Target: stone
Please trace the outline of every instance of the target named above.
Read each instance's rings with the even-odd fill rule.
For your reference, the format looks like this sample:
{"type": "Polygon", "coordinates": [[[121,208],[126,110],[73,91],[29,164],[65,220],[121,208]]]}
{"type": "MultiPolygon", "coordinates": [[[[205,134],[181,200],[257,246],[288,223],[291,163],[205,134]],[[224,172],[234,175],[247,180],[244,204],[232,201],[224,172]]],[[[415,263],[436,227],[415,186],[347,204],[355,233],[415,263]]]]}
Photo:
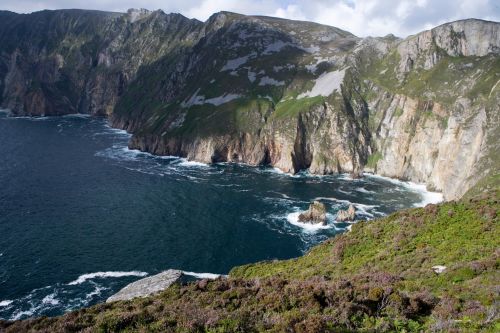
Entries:
{"type": "Polygon", "coordinates": [[[314,202],[310,204],[309,208],[307,211],[303,212],[299,215],[298,220],[300,222],[326,225],[326,208],[324,204],[318,201],[314,201],[314,202]]]}
{"type": "Polygon", "coordinates": [[[138,297],[145,297],[162,291],[179,280],[182,275],[182,271],[171,269],[152,276],[144,278],[129,284],[106,300],[107,303],[116,301],[129,300],[138,297]]]}
{"type": "Polygon", "coordinates": [[[355,218],[356,210],[355,212],[355,207],[351,204],[350,204],[347,210],[339,210],[337,214],[336,220],[340,222],[351,221],[353,221],[355,218]]]}
{"type": "Polygon", "coordinates": [[[437,266],[433,266],[432,269],[436,274],[440,274],[444,272],[447,268],[446,266],[440,265],[435,265],[437,266]]]}

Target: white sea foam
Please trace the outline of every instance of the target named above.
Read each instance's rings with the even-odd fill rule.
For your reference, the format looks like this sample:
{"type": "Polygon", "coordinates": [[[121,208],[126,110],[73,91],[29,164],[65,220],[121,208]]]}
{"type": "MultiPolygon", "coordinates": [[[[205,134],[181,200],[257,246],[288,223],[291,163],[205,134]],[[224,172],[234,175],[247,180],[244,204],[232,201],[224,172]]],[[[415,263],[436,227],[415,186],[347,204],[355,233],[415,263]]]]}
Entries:
{"type": "MultiPolygon", "coordinates": [[[[319,230],[330,229],[334,226],[328,225],[304,223],[299,222],[298,219],[300,212],[292,212],[294,213],[289,213],[286,218],[289,223],[299,227],[303,229],[304,231],[309,232],[315,232],[319,230]]],[[[327,216],[328,217],[329,213],[327,216]]]]}
{"type": "Polygon", "coordinates": [[[33,316],[33,315],[37,309],[38,308],[31,308],[30,310],[17,312],[12,316],[11,320],[14,321],[18,320],[24,317],[29,317],[33,316]]]}
{"type": "Polygon", "coordinates": [[[350,204],[353,203],[348,200],[339,199],[332,197],[317,197],[312,200],[314,201],[321,201],[321,200],[337,202],[346,204],[350,204]]]}
{"type": "Polygon", "coordinates": [[[95,156],[103,157],[112,159],[125,160],[136,160],[139,155],[144,154],[148,154],[142,152],[138,150],[130,149],[129,148],[125,146],[125,147],[117,145],[114,145],[113,147],[102,150],[95,153],[95,156]]]}
{"type": "Polygon", "coordinates": [[[77,113],[73,114],[68,114],[61,116],[64,118],[90,118],[91,116],[90,114],[86,114],[77,113]]]}
{"type": "Polygon", "coordinates": [[[368,205],[355,203],[352,205],[354,205],[357,211],[357,214],[360,214],[365,215],[372,218],[375,217],[375,213],[378,213],[380,216],[380,213],[372,209],[379,206],[377,205],[368,205]],[[373,212],[368,211],[368,210],[372,210],[373,212]]]}
{"type": "Polygon", "coordinates": [[[361,182],[364,181],[360,178],[352,178],[351,174],[347,173],[342,173],[337,176],[338,179],[347,180],[355,182],[361,182]]]}
{"type": "Polygon", "coordinates": [[[343,193],[349,195],[353,193],[350,191],[346,191],[339,189],[337,189],[338,192],[343,193]]]}
{"type": "Polygon", "coordinates": [[[4,301],[0,301],[0,307],[6,307],[10,305],[10,304],[14,302],[11,300],[2,300],[4,301]]]}
{"type": "Polygon", "coordinates": [[[356,191],[367,194],[372,194],[376,193],[376,192],[368,190],[366,190],[366,189],[362,187],[359,187],[355,189],[356,191]]]}
{"type": "Polygon", "coordinates": [[[124,135],[128,136],[132,136],[133,135],[127,132],[127,131],[122,129],[112,128],[110,127],[108,130],[114,134],[124,135]]]}
{"type": "Polygon", "coordinates": [[[192,276],[201,279],[216,279],[220,277],[226,277],[226,275],[217,274],[211,273],[199,273],[186,271],[182,271],[183,274],[186,275],[192,276]]]}
{"type": "Polygon", "coordinates": [[[281,196],[285,199],[287,199],[294,200],[291,197],[283,193],[274,191],[268,191],[269,193],[273,193],[277,194],[281,196]]]}
{"type": "Polygon", "coordinates": [[[210,165],[205,163],[195,161],[191,161],[184,158],[182,158],[179,163],[175,164],[179,166],[190,167],[202,167],[207,168],[205,167],[210,167],[210,165]]]}
{"type": "Polygon", "coordinates": [[[67,284],[70,285],[76,285],[84,283],[85,281],[97,278],[112,278],[110,277],[116,278],[130,276],[134,276],[143,277],[149,274],[145,272],[135,271],[124,272],[122,271],[109,271],[107,272],[99,272],[84,274],[80,276],[75,280],[67,284]]]}
{"type": "Polygon", "coordinates": [[[422,197],[422,201],[419,203],[414,204],[414,206],[419,207],[423,207],[427,205],[428,204],[436,204],[441,202],[444,200],[443,195],[442,193],[428,191],[425,184],[416,184],[411,182],[407,182],[406,187],[411,190],[418,193],[422,197]]]}
{"type": "Polygon", "coordinates": [[[263,168],[257,168],[254,170],[260,173],[270,173],[284,176],[288,176],[293,177],[294,175],[290,173],[285,172],[282,170],[276,167],[267,167],[263,168]]]}
{"type": "Polygon", "coordinates": [[[443,201],[443,197],[442,193],[428,191],[425,184],[418,184],[411,182],[407,181],[403,181],[396,179],[382,176],[378,175],[365,173],[364,176],[371,178],[379,179],[387,181],[399,186],[403,187],[415,193],[419,194],[422,199],[422,201],[414,204],[415,207],[423,207],[429,204],[435,204],[439,203],[443,201]]]}
{"type": "Polygon", "coordinates": [[[102,291],[108,289],[108,288],[101,287],[96,285],[96,287],[93,291],[85,295],[86,300],[90,300],[95,296],[100,296],[102,291]]]}
{"type": "Polygon", "coordinates": [[[42,303],[47,305],[51,305],[54,306],[59,304],[59,300],[56,299],[55,297],[56,297],[55,293],[53,293],[46,296],[42,299],[42,303]]]}
{"type": "Polygon", "coordinates": [[[293,175],[290,173],[284,172],[284,171],[276,167],[272,167],[274,168],[266,168],[266,171],[268,171],[279,174],[286,175],[293,175]]]}

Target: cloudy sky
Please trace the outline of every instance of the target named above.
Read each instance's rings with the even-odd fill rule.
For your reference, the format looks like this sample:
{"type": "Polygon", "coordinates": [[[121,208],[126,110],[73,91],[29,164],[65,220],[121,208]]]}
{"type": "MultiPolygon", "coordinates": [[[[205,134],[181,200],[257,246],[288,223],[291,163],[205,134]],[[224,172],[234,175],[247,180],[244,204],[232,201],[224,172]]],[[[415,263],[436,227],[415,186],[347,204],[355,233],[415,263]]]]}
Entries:
{"type": "Polygon", "coordinates": [[[267,15],[293,19],[313,21],[338,27],[349,31],[359,36],[379,36],[393,33],[402,37],[427,29],[445,22],[466,18],[478,18],[496,21],[500,21],[500,1],[496,0],[39,0],[1,0],[0,9],[26,13],[46,9],[76,8],[93,9],[124,12],[129,8],[161,9],[166,12],[178,12],[188,17],[206,20],[212,13],[224,10],[247,14],[267,15]]]}

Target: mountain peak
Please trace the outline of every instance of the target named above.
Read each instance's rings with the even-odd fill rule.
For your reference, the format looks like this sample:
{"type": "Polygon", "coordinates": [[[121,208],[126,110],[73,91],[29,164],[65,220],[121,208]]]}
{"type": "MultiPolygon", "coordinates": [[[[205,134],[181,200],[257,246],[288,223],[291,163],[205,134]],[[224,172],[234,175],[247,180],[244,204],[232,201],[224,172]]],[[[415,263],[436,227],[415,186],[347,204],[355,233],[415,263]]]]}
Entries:
{"type": "Polygon", "coordinates": [[[139,9],[131,8],[127,10],[127,14],[131,23],[133,23],[143,18],[147,17],[153,13],[152,11],[142,8],[139,9]]]}

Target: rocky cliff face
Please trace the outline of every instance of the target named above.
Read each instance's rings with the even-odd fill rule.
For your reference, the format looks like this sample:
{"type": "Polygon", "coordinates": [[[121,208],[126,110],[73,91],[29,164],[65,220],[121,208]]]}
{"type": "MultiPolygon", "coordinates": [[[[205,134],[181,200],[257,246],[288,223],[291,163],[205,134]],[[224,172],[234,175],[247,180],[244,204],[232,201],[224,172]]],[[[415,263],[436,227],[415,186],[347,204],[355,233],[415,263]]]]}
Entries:
{"type": "Polygon", "coordinates": [[[254,165],[269,164],[290,173],[305,169],[318,174],[371,171],[383,175],[427,183],[431,188],[442,191],[447,199],[458,198],[484,174],[498,174],[498,110],[500,91],[500,23],[475,20],[453,22],[402,40],[393,36],[360,39],[347,32],[329,26],[264,17],[251,17],[225,12],[216,14],[203,23],[174,14],[132,10],[125,14],[79,11],[46,11],[23,16],[2,11],[0,27],[0,53],[1,105],[11,109],[15,114],[44,115],[78,112],[109,116],[113,125],[134,133],[130,146],[157,154],[178,155],[205,162],[235,161],[254,165]]]}
{"type": "Polygon", "coordinates": [[[87,113],[95,115],[109,115],[130,81],[134,79],[141,66],[154,62],[166,54],[190,44],[195,39],[201,22],[190,20],[178,14],[165,14],[159,10],[154,12],[132,10],[124,14],[77,10],[40,11],[29,15],[21,15],[9,12],[2,12],[0,24],[0,76],[2,80],[1,104],[19,115],[55,115],[73,113],[87,113]]]}

